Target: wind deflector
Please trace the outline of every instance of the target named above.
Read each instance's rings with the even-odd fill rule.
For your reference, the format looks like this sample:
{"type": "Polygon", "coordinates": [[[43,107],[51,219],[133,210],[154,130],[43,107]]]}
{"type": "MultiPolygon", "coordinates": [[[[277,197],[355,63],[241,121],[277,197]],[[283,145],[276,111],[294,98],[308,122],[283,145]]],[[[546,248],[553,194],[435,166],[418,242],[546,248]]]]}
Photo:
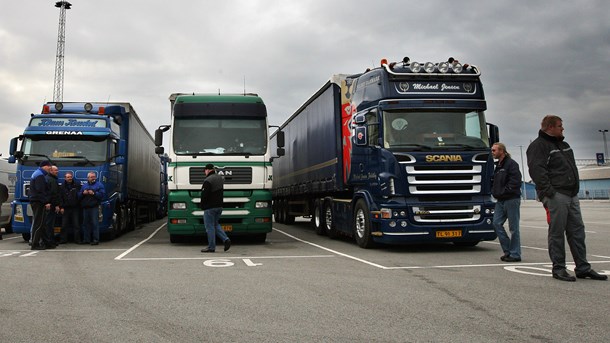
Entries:
{"type": "Polygon", "coordinates": [[[266,106],[261,103],[224,103],[215,102],[211,103],[175,103],[174,108],[174,116],[178,118],[183,117],[196,117],[219,116],[252,117],[255,118],[264,118],[267,116],[266,111],[266,106]]]}

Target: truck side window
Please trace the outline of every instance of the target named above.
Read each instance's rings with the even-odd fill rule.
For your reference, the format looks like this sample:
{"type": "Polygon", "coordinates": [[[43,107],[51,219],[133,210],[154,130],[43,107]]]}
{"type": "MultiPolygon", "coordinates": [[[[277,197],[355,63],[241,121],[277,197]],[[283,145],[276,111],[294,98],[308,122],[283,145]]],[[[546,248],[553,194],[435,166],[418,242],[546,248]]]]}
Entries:
{"type": "Polygon", "coordinates": [[[373,109],[365,115],[366,119],[366,124],[368,128],[368,142],[369,146],[379,146],[379,123],[377,115],[377,110],[373,109]]]}

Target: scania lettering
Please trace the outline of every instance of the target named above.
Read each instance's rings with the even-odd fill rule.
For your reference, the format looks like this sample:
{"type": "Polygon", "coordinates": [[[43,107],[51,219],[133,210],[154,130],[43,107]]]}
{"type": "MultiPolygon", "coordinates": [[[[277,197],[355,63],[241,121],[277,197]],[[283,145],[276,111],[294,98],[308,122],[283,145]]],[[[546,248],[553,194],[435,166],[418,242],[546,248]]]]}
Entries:
{"type": "MultiPolygon", "coordinates": [[[[137,222],[147,222],[155,219],[163,206],[160,194],[163,182],[160,178],[161,160],[153,152],[154,143],[152,137],[140,120],[130,103],[94,103],[76,102],[54,103],[43,104],[42,114],[32,114],[29,124],[22,135],[11,140],[9,162],[17,164],[17,180],[13,205],[13,231],[21,234],[25,240],[29,240],[32,212],[27,195],[31,176],[41,162],[47,160],[57,165],[59,169],[58,181],[62,183],[66,172],[73,172],[75,182],[87,182],[87,172],[93,171],[105,187],[107,196],[100,205],[100,217],[99,221],[100,233],[108,238],[112,238],[126,230],[134,228],[137,222]]],[[[61,222],[59,217],[56,224],[56,232],[61,222]]]]}
{"type": "MultiPolygon", "coordinates": [[[[489,146],[498,141],[498,129],[495,125],[486,123],[485,112],[487,107],[481,82],[479,69],[475,66],[462,64],[453,59],[438,63],[417,63],[406,58],[394,64],[382,59],[381,66],[357,75],[334,75],[280,127],[286,138],[286,156],[273,161],[275,176],[273,187],[274,215],[277,222],[291,225],[297,216],[310,217],[317,233],[332,236],[342,234],[354,237],[360,247],[368,248],[378,243],[388,244],[446,242],[469,246],[496,238],[492,223],[494,203],[489,190],[494,165],[489,146]]],[[[272,148],[276,138],[272,135],[272,148]]]]}
{"type": "Polygon", "coordinates": [[[170,96],[171,112],[171,125],[161,126],[155,134],[156,153],[163,154],[163,132],[169,131],[168,162],[168,228],[171,243],[181,242],[184,237],[205,235],[203,212],[200,208],[200,192],[205,177],[204,166],[209,163],[214,164],[218,174],[224,177],[224,202],[220,225],[230,235],[248,235],[259,241],[264,242],[267,234],[272,230],[271,190],[273,175],[270,161],[272,156],[269,144],[266,106],[261,98],[254,94],[228,95],[194,94],[175,93],[170,96]]]}

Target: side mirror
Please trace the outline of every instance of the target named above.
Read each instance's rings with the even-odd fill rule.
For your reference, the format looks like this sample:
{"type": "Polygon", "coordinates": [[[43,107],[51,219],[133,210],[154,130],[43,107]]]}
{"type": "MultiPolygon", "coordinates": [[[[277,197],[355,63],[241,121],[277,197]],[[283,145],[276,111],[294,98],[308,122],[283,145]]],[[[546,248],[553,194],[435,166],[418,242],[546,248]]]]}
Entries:
{"type": "Polygon", "coordinates": [[[361,114],[357,115],[356,115],[354,119],[354,123],[358,125],[362,125],[366,123],[366,119],[365,115],[361,114]]]}
{"type": "Polygon", "coordinates": [[[121,156],[117,156],[115,160],[115,161],[117,165],[121,165],[125,164],[125,157],[121,156]]]}
{"type": "Polygon", "coordinates": [[[156,129],[155,132],[155,136],[154,143],[155,141],[155,146],[159,147],[162,145],[163,139],[163,131],[160,129],[156,129]]]}
{"type": "Polygon", "coordinates": [[[160,146],[157,146],[155,149],[155,154],[160,155],[164,154],[164,147],[160,146]]]}
{"type": "Polygon", "coordinates": [[[277,147],[279,148],[283,148],[285,145],[285,133],[282,131],[278,130],[278,131],[276,134],[277,147]]]}
{"type": "Polygon", "coordinates": [[[10,140],[9,155],[15,155],[17,148],[17,143],[18,137],[15,137],[10,140]]]}
{"type": "Polygon", "coordinates": [[[276,155],[277,153],[278,157],[284,156],[285,154],[285,149],[283,148],[277,148],[276,155]]]}
{"type": "Polygon", "coordinates": [[[354,136],[355,141],[354,143],[358,146],[364,146],[368,145],[367,140],[367,127],[365,126],[355,127],[355,138],[354,136]]]}
{"type": "Polygon", "coordinates": [[[495,125],[490,123],[487,123],[488,129],[489,142],[489,146],[491,146],[495,143],[499,142],[500,141],[499,134],[499,130],[498,126],[495,125]]]}
{"type": "MultiPolygon", "coordinates": [[[[125,140],[123,139],[122,138],[119,142],[119,148],[118,155],[124,157],[127,153],[127,144],[125,140]]],[[[117,165],[118,163],[118,158],[117,160],[117,165]]]]}

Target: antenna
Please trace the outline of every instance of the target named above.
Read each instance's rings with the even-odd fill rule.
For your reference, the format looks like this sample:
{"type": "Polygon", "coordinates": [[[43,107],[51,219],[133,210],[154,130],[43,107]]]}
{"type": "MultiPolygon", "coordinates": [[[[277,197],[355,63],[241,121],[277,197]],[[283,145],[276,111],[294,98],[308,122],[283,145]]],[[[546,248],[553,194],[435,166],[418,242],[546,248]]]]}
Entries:
{"type": "Polygon", "coordinates": [[[64,63],[65,41],[66,10],[71,9],[71,4],[66,1],[57,1],[54,6],[60,9],[58,36],[57,45],[56,60],[54,81],[53,100],[55,102],[63,102],[64,69],[64,63]]]}
{"type": "Polygon", "coordinates": [[[245,74],[243,78],[244,91],[243,92],[245,96],[246,94],[246,79],[245,74]]]}

